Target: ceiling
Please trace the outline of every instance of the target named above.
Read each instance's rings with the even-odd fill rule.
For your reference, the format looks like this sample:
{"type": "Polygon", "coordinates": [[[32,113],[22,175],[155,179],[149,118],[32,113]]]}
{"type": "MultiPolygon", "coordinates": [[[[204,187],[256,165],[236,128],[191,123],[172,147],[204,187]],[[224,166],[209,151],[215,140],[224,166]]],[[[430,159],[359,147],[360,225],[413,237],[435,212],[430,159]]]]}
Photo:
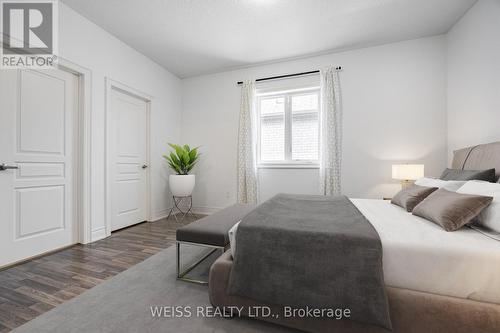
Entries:
{"type": "Polygon", "coordinates": [[[280,60],[405,40],[445,33],[477,0],[146,0],[62,0],[67,5],[178,76],[182,78],[280,60]]]}

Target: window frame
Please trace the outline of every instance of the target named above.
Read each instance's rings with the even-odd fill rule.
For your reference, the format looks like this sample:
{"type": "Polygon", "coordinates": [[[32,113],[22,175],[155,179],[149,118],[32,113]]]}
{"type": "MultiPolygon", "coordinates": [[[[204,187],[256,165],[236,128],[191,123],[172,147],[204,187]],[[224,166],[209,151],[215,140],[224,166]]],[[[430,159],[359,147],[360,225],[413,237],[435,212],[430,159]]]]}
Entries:
{"type": "MultiPolygon", "coordinates": [[[[292,160],[292,109],[291,105],[292,97],[297,96],[310,94],[312,92],[317,93],[318,103],[318,130],[319,132],[321,127],[320,120],[320,112],[321,104],[320,87],[315,85],[302,88],[288,90],[278,89],[259,93],[257,91],[256,98],[257,128],[257,167],[263,169],[269,168],[286,169],[298,168],[299,169],[311,168],[315,169],[319,168],[319,155],[317,160],[292,160]],[[268,98],[278,98],[283,97],[285,101],[284,112],[285,135],[284,150],[284,155],[285,159],[281,161],[265,161],[261,160],[261,100],[268,98]]],[[[320,141],[318,137],[318,155],[320,151],[320,141]]],[[[312,110],[300,110],[306,112],[312,110]]]]}

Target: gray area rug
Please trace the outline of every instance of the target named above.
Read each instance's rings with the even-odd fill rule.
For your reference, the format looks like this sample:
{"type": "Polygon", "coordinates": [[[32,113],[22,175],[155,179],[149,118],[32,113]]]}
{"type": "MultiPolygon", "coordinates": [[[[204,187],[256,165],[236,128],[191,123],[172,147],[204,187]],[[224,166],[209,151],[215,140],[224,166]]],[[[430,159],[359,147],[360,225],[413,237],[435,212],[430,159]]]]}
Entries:
{"type": "MultiPolygon", "coordinates": [[[[179,332],[193,333],[214,332],[220,333],[239,332],[255,333],[260,332],[297,332],[286,328],[247,318],[239,318],[227,319],[219,317],[210,317],[196,316],[196,307],[201,306],[210,306],[207,286],[200,285],[175,280],[175,246],[166,249],[67,302],[40,316],[13,331],[17,333],[28,332],[32,333],[59,332],[179,332]],[[190,318],[183,318],[153,317],[151,313],[151,306],[190,306],[193,314],[190,318]]],[[[214,258],[210,258],[191,273],[195,276],[206,278],[209,267],[214,258]]],[[[199,255],[199,250],[191,249],[183,249],[187,263],[199,255]]]]}

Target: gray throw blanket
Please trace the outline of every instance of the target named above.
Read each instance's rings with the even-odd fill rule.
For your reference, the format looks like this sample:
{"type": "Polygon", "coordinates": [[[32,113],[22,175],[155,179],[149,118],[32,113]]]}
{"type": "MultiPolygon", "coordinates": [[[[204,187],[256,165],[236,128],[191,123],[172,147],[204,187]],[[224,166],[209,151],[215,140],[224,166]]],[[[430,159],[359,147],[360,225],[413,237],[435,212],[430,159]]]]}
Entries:
{"type": "Polygon", "coordinates": [[[256,208],[241,221],[236,234],[236,251],[228,289],[229,294],[247,297],[267,304],[289,306],[299,308],[334,309],[351,309],[351,320],[391,329],[388,304],[383,275],[381,242],[377,232],[347,197],[341,196],[331,197],[319,196],[278,194],[256,208]]]}

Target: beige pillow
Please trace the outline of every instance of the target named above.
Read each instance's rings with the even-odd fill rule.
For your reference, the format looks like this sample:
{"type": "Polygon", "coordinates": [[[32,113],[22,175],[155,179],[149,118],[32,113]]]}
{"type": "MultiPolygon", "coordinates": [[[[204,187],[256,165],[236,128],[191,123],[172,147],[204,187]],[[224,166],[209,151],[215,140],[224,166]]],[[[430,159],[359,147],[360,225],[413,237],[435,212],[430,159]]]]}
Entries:
{"type": "Polygon", "coordinates": [[[391,203],[399,206],[405,209],[410,213],[414,208],[417,205],[429,195],[433,192],[439,188],[435,187],[428,187],[416,185],[413,185],[404,189],[403,189],[395,195],[391,201],[391,203]]]}
{"type": "Polygon", "coordinates": [[[414,208],[412,214],[426,219],[439,225],[447,231],[455,231],[469,223],[484,209],[490,204],[494,198],[487,196],[464,194],[453,192],[443,189],[439,189],[431,194],[414,208]]]}

